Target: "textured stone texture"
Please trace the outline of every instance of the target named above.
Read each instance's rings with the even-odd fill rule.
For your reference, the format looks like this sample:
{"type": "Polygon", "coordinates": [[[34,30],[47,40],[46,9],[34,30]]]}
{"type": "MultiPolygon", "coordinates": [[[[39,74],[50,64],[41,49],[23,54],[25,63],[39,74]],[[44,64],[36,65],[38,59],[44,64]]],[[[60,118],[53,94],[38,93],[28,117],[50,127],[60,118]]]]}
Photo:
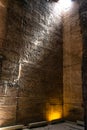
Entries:
{"type": "Polygon", "coordinates": [[[84,106],[84,116],[85,126],[85,130],[87,130],[87,1],[85,1],[83,0],[80,4],[79,14],[80,16],[80,22],[82,35],[83,41],[83,51],[82,60],[83,58],[82,63],[82,82],[83,96],[84,104],[83,102],[84,106]]]}
{"type": "Polygon", "coordinates": [[[60,6],[54,2],[50,3],[43,0],[31,0],[27,1],[17,0],[7,0],[7,8],[5,7],[6,12],[5,17],[3,12],[1,13],[3,16],[0,16],[0,18],[3,17],[3,21],[5,18],[5,26],[2,22],[0,25],[5,29],[5,33],[0,30],[0,34],[2,33],[0,40],[1,50],[0,48],[1,53],[5,55],[6,59],[3,63],[2,69],[2,73],[0,83],[1,87],[0,88],[0,126],[11,125],[17,123],[26,123],[44,120],[48,119],[46,113],[51,110],[49,106],[58,108],[58,111],[62,113],[63,79],[63,53],[62,47],[63,43],[62,34],[62,19],[60,10],[60,6]],[[57,8],[58,14],[54,13],[57,8]]]}
{"type": "MultiPolygon", "coordinates": [[[[48,112],[50,116],[52,114],[49,112],[56,112],[56,111],[60,113],[61,117],[64,116],[66,119],[71,120],[83,119],[83,111],[82,102],[83,104],[82,95],[82,78],[81,74],[82,54],[82,45],[81,32],[79,24],[79,6],[77,2],[72,2],[72,7],[65,9],[63,13],[63,18],[61,12],[60,4],[55,2],[46,2],[46,0],[13,0],[15,1],[9,0],[0,0],[0,54],[3,54],[7,59],[3,61],[2,72],[0,82],[0,126],[12,125],[13,124],[34,122],[48,119],[48,112]],[[64,89],[62,88],[64,84],[64,89]]],[[[85,19],[82,19],[82,24],[85,19]]]]}
{"type": "Polygon", "coordinates": [[[79,4],[76,2],[72,2],[71,6],[64,11],[64,18],[63,16],[64,24],[64,37],[63,42],[64,40],[63,51],[64,52],[63,59],[63,77],[64,91],[63,89],[64,95],[64,117],[69,120],[74,120],[74,121],[78,119],[81,120],[83,120],[83,109],[82,105],[83,101],[82,96],[82,73],[81,69],[82,63],[82,41],[81,30],[79,24],[80,24],[79,17],[79,4]]]}

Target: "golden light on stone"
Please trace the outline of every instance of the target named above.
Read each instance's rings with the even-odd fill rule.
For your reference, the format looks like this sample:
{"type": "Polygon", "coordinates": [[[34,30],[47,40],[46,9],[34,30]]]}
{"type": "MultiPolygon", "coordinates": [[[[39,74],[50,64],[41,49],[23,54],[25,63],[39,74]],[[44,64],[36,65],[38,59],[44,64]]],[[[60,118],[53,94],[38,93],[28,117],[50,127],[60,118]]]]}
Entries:
{"type": "Polygon", "coordinates": [[[52,111],[48,112],[48,121],[51,121],[57,119],[61,119],[61,113],[57,111],[52,111]]]}
{"type": "Polygon", "coordinates": [[[50,121],[58,119],[61,119],[62,117],[62,111],[60,109],[59,105],[52,105],[48,104],[47,107],[46,118],[49,122],[50,121]]]}

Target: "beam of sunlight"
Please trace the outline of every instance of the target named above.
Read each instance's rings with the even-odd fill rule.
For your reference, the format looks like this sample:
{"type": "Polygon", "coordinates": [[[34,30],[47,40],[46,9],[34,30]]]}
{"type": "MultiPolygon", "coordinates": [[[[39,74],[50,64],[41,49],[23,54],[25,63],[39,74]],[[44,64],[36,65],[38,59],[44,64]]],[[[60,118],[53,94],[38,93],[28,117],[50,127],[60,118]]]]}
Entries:
{"type": "Polygon", "coordinates": [[[4,83],[5,87],[5,96],[7,94],[8,86],[7,85],[7,81],[3,81],[6,83],[4,83]]]}
{"type": "Polygon", "coordinates": [[[19,81],[19,80],[21,76],[22,64],[20,62],[19,67],[18,75],[17,79],[14,79],[14,82],[11,84],[15,85],[16,82],[19,81]]]}
{"type": "MultiPolygon", "coordinates": [[[[57,3],[53,2],[53,3],[49,3],[49,7],[50,5],[52,9],[52,13],[51,11],[50,14],[46,16],[46,20],[47,19],[45,22],[47,23],[45,25],[40,22],[39,24],[47,30],[47,32],[44,32],[44,30],[39,30],[40,33],[39,34],[38,39],[36,35],[35,36],[36,40],[34,39],[33,38],[31,42],[34,43],[35,46],[39,46],[37,45],[43,46],[43,42],[46,36],[48,37],[48,43],[51,38],[52,31],[54,33],[56,27],[60,26],[61,20],[61,8],[59,2],[55,2],[57,3]]],[[[49,42],[48,47],[49,49],[50,44],[49,42]]],[[[38,33],[37,31],[36,34],[38,33]]]]}
{"type": "Polygon", "coordinates": [[[61,119],[61,113],[60,112],[51,110],[48,114],[48,121],[56,120],[57,119],[61,119]]]}
{"type": "Polygon", "coordinates": [[[72,2],[71,0],[65,0],[67,1],[64,0],[60,0],[61,6],[66,8],[71,6],[72,2]]]}
{"type": "Polygon", "coordinates": [[[19,69],[18,80],[20,79],[21,75],[21,71],[22,67],[20,62],[19,69]]]}
{"type": "MultiPolygon", "coordinates": [[[[55,103],[55,101],[51,101],[54,102],[52,104],[48,103],[46,105],[46,111],[47,109],[46,113],[46,117],[47,121],[53,121],[51,120],[61,119],[62,118],[62,114],[61,105],[56,104],[58,103],[58,99],[55,103]]],[[[60,102],[60,101],[59,100],[59,102],[60,102]]]]}
{"type": "Polygon", "coordinates": [[[72,6],[72,0],[62,0],[58,1],[60,2],[61,9],[64,10],[68,8],[71,8],[72,6]]]}

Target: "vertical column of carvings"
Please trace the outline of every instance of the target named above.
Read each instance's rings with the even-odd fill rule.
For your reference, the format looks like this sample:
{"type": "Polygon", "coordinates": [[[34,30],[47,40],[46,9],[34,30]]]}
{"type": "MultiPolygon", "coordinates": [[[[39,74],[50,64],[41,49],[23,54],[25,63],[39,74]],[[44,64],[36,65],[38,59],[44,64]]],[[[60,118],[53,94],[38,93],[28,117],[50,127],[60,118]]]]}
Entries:
{"type": "Polygon", "coordinates": [[[82,65],[82,83],[83,93],[84,107],[84,114],[85,126],[85,130],[87,130],[87,1],[83,0],[82,4],[81,2],[79,13],[81,14],[79,14],[80,16],[80,20],[82,33],[83,41],[83,50],[82,65]]]}

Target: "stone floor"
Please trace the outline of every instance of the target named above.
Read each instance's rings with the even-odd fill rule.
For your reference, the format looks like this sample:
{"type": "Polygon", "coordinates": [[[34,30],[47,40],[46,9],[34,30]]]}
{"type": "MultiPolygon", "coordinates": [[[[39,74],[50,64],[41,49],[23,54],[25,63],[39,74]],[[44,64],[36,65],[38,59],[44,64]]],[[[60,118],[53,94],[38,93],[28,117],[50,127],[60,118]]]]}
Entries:
{"type": "MultiPolygon", "coordinates": [[[[58,124],[50,125],[44,127],[34,128],[30,129],[31,130],[84,130],[84,127],[74,124],[70,123],[65,122],[67,123],[62,123],[58,124]]],[[[30,130],[28,129],[26,129],[26,130],[30,130]]]]}

